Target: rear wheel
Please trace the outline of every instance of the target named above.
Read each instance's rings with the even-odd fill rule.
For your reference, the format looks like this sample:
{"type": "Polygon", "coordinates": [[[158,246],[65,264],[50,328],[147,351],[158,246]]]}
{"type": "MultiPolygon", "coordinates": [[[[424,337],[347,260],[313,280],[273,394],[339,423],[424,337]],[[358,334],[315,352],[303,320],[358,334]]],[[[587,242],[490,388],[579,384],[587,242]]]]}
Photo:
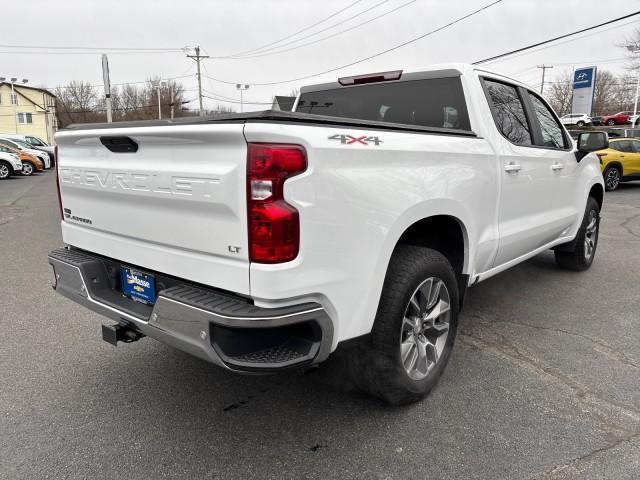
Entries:
{"type": "Polygon", "coordinates": [[[11,176],[11,172],[12,168],[11,167],[8,163],[4,162],[0,162],[0,180],[3,180],[8,178],[11,176]]]}
{"type": "Polygon", "coordinates": [[[621,178],[621,174],[620,169],[616,166],[610,166],[605,169],[604,175],[603,173],[604,178],[606,191],[613,191],[617,189],[620,183],[621,178]]]}
{"type": "Polygon", "coordinates": [[[34,172],[34,167],[31,163],[27,162],[23,162],[22,174],[26,176],[29,176],[33,174],[34,172]]]}
{"type": "Polygon", "coordinates": [[[555,258],[558,265],[563,268],[579,271],[587,270],[591,265],[595,256],[598,240],[600,216],[598,203],[594,198],[589,197],[587,204],[583,221],[574,241],[572,250],[563,250],[561,246],[555,250],[555,258]]]}
{"type": "Polygon", "coordinates": [[[607,125],[612,126],[616,125],[615,124],[615,120],[611,119],[607,121],[607,125]]]}
{"type": "Polygon", "coordinates": [[[585,122],[583,121],[578,121],[576,125],[579,127],[581,127],[585,126],[585,122]]]}
{"type": "Polygon", "coordinates": [[[451,353],[456,333],[458,310],[458,287],[455,274],[448,260],[436,250],[412,246],[399,246],[393,254],[384,284],[378,309],[369,341],[354,351],[350,362],[354,382],[363,390],[392,404],[407,404],[421,399],[434,387],[445,368],[451,353]]]}

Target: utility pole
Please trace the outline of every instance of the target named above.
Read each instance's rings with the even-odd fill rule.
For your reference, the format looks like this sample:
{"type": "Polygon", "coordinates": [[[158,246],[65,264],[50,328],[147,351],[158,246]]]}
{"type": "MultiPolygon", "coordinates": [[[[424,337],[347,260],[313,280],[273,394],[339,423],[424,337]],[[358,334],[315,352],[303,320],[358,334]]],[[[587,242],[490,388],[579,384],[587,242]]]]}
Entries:
{"type": "Polygon", "coordinates": [[[551,65],[547,65],[543,64],[541,65],[537,65],[537,68],[541,68],[542,70],[542,81],[540,90],[540,94],[543,95],[544,92],[545,76],[546,69],[550,69],[554,67],[551,65]]]}
{"type": "Polygon", "coordinates": [[[211,58],[205,55],[200,55],[200,47],[196,45],[195,50],[195,55],[186,55],[187,57],[195,60],[197,65],[198,92],[199,98],[199,115],[202,116],[203,112],[203,100],[202,89],[201,74],[200,63],[201,59],[211,58]]]}
{"type": "Polygon", "coordinates": [[[163,80],[159,80],[157,84],[156,85],[158,105],[158,119],[160,120],[162,119],[161,100],[161,87],[166,86],[167,82],[163,80]]]}
{"type": "Polygon", "coordinates": [[[174,84],[170,82],[169,84],[170,94],[170,118],[174,120],[174,107],[175,99],[174,84]]]}
{"type": "Polygon", "coordinates": [[[105,97],[106,104],[107,118],[107,122],[110,123],[112,122],[112,107],[110,91],[110,79],[107,54],[102,54],[102,63],[103,77],[105,97]]]}

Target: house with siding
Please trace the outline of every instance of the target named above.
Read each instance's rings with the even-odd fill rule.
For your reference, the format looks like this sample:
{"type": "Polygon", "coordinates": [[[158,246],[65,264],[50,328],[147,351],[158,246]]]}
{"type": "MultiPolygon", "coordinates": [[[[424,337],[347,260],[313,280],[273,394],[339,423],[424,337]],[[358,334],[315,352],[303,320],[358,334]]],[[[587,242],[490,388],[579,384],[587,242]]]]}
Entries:
{"type": "Polygon", "coordinates": [[[57,122],[55,108],[56,97],[48,90],[15,83],[13,96],[10,82],[0,81],[0,133],[15,133],[36,136],[50,144],[53,144],[53,136],[57,128],[57,122]]]}

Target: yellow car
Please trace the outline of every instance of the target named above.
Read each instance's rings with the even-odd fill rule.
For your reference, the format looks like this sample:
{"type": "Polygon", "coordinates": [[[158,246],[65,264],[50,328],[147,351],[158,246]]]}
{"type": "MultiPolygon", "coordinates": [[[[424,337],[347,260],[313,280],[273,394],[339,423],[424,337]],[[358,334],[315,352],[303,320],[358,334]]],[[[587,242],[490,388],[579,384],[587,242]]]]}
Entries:
{"type": "Polygon", "coordinates": [[[635,180],[640,180],[640,139],[630,138],[614,138],[610,140],[609,148],[596,152],[600,160],[606,191],[612,191],[618,188],[620,182],[635,180]]]}

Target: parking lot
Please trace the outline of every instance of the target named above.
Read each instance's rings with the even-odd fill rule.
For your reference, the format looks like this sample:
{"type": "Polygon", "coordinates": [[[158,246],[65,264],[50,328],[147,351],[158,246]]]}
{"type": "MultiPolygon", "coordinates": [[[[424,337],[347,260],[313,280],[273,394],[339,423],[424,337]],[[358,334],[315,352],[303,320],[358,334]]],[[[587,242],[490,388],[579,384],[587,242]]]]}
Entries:
{"type": "Polygon", "coordinates": [[[343,478],[402,479],[424,478],[505,479],[638,479],[640,463],[640,182],[624,184],[606,197],[597,256],[590,272],[573,273],[556,269],[551,251],[470,289],[453,357],[440,383],[427,399],[410,407],[392,408],[352,390],[342,374],[341,359],[334,359],[313,372],[295,372],[273,376],[238,376],[148,339],[115,348],[100,339],[101,317],[53,293],[46,254],[61,244],[54,174],[50,171],[31,177],[14,177],[0,184],[0,225],[1,269],[0,326],[3,340],[0,349],[0,478],[343,478]]]}

